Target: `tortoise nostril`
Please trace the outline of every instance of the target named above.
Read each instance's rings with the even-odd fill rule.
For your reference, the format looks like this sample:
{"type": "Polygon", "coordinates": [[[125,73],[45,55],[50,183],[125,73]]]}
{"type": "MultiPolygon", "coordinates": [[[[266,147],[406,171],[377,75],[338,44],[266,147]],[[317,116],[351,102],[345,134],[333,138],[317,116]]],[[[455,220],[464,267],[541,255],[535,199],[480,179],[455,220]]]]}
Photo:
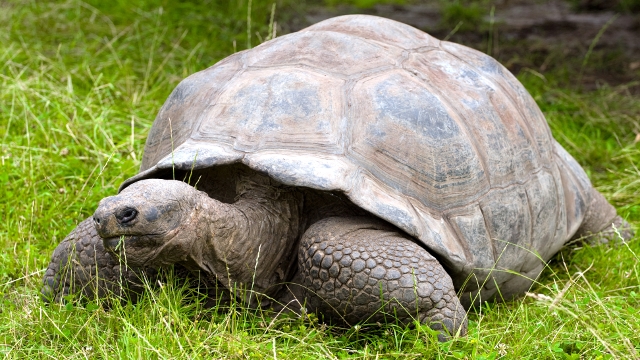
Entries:
{"type": "Polygon", "coordinates": [[[99,225],[100,223],[100,218],[96,216],[94,216],[93,219],[95,223],[95,224],[99,225]]]}
{"type": "Polygon", "coordinates": [[[119,223],[123,225],[130,223],[137,218],[138,211],[132,208],[126,208],[120,211],[115,215],[118,222],[119,223]]]}

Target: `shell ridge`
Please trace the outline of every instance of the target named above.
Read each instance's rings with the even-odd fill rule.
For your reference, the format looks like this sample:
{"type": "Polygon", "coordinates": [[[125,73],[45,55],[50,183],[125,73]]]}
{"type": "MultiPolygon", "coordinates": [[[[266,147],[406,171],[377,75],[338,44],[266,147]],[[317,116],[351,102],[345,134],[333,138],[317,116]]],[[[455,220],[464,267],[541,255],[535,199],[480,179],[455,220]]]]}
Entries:
{"type": "MultiPolygon", "coordinates": [[[[566,162],[562,155],[557,152],[555,148],[554,147],[553,152],[553,153],[559,161],[561,161],[564,166],[569,169],[570,169],[569,165],[566,162]]],[[[576,184],[582,185],[571,171],[565,171],[564,173],[568,174],[568,176],[572,178],[576,184]]],[[[577,187],[580,191],[581,195],[585,196],[584,195],[583,191],[582,186],[577,187]]]]}
{"type": "MultiPolygon", "coordinates": [[[[554,233],[554,243],[560,239],[565,239],[567,235],[567,231],[568,223],[566,211],[566,200],[564,192],[564,188],[559,174],[557,178],[551,173],[554,183],[556,187],[556,191],[559,204],[556,211],[556,216],[559,220],[554,233]],[[564,214],[564,226],[561,226],[562,219],[564,214]],[[558,235],[558,231],[562,231],[560,235],[558,235]]],[[[553,165],[555,168],[558,173],[560,173],[560,169],[557,163],[555,161],[553,165]]],[[[548,254],[545,254],[545,260],[546,258],[548,254]]]]}
{"type": "Polygon", "coordinates": [[[491,235],[490,228],[491,230],[491,228],[487,222],[488,218],[482,206],[478,205],[480,206],[478,206],[483,218],[485,229],[487,233],[489,241],[491,245],[493,257],[493,267],[496,268],[499,257],[497,251],[495,240],[491,235]]]}
{"type": "Polygon", "coordinates": [[[350,76],[340,73],[333,72],[313,66],[308,64],[300,63],[292,63],[294,64],[276,65],[253,65],[247,66],[246,71],[249,72],[262,70],[269,69],[279,70],[292,69],[299,69],[301,68],[307,71],[316,73],[320,75],[336,77],[346,81],[350,76]]]}
{"type": "Polygon", "coordinates": [[[300,63],[294,63],[296,64],[274,65],[267,65],[263,66],[259,65],[251,65],[241,70],[247,72],[258,71],[268,69],[280,70],[291,69],[301,69],[321,75],[335,77],[347,81],[365,79],[368,77],[387,71],[399,68],[402,64],[394,65],[386,65],[374,68],[368,69],[348,75],[325,70],[308,64],[300,63]]]}
{"type": "Polygon", "coordinates": [[[399,43],[398,38],[406,40],[406,45],[401,48],[408,49],[414,47],[411,43],[430,42],[436,42],[440,40],[416,28],[401,22],[383,17],[361,14],[355,14],[353,15],[344,15],[325,20],[310,26],[300,31],[316,32],[323,31],[332,31],[352,34],[355,32],[360,37],[368,39],[374,37],[387,44],[392,45],[399,43]],[[380,32],[381,27],[388,29],[387,33],[380,32]]]}
{"type": "MultiPolygon", "coordinates": [[[[528,247],[526,248],[527,252],[531,252],[535,250],[534,248],[533,250],[533,240],[534,242],[533,235],[535,222],[534,219],[534,211],[532,207],[532,202],[530,198],[529,193],[525,187],[524,191],[527,204],[527,208],[529,212],[530,216],[529,217],[530,222],[528,238],[528,247]]],[[[522,270],[522,266],[524,266],[525,262],[526,261],[522,261],[522,263],[521,267],[518,271],[522,270]]]]}
{"type": "MultiPolygon", "coordinates": [[[[465,238],[459,235],[456,229],[456,227],[451,223],[451,219],[447,216],[441,216],[444,223],[446,230],[452,235],[454,239],[462,249],[464,253],[466,260],[466,264],[471,263],[470,259],[474,258],[472,254],[471,250],[467,241],[461,241],[465,238]]],[[[465,266],[460,269],[455,270],[463,270],[465,266]]]]}
{"type": "MultiPolygon", "coordinates": [[[[481,201],[484,198],[488,196],[495,191],[507,189],[511,187],[518,186],[523,186],[532,179],[528,179],[524,181],[514,181],[509,183],[505,185],[496,185],[486,190],[485,192],[481,193],[466,204],[456,206],[452,206],[446,209],[443,213],[448,213],[455,210],[463,208],[469,205],[469,204],[481,201]]],[[[546,170],[550,170],[550,166],[543,166],[531,173],[532,176],[544,171],[554,176],[546,170]]],[[[409,196],[408,194],[404,196],[409,196]]]]}
{"type": "Polygon", "coordinates": [[[560,200],[558,195],[557,186],[552,172],[542,172],[535,175],[532,179],[532,183],[524,185],[530,205],[532,216],[531,220],[535,227],[532,227],[532,231],[530,249],[521,271],[526,272],[530,271],[541,264],[544,259],[546,249],[555,243],[557,231],[560,221],[559,208],[564,205],[560,200]]]}
{"type": "Polygon", "coordinates": [[[311,29],[304,29],[299,32],[307,31],[306,32],[324,33],[322,32],[331,33],[345,35],[351,37],[357,38],[362,41],[374,45],[379,46],[379,44],[383,44],[387,46],[391,46],[398,49],[409,50],[405,48],[395,44],[384,42],[368,37],[360,36],[360,35],[345,33],[347,32],[325,29],[317,29],[319,30],[311,29]]]}
{"type": "MultiPolygon", "coordinates": [[[[523,112],[520,105],[518,100],[511,95],[510,92],[505,89],[503,85],[496,81],[495,81],[492,76],[489,80],[501,91],[501,96],[506,96],[510,100],[512,108],[514,108],[519,116],[515,118],[519,124],[527,133],[527,138],[530,139],[530,142],[536,154],[539,161],[543,159],[542,154],[539,148],[539,144],[535,135],[534,137],[535,132],[532,128],[530,122],[526,121],[527,117],[523,112]]],[[[487,76],[484,72],[479,74],[487,80],[487,76]]]]}
{"type": "Polygon", "coordinates": [[[457,274],[465,274],[468,276],[454,280],[459,283],[457,288],[463,288],[474,290],[481,287],[477,280],[482,276],[486,276],[495,266],[495,260],[493,247],[487,226],[486,220],[481,210],[481,206],[477,203],[473,203],[458,210],[450,212],[446,217],[455,234],[468,245],[470,256],[467,262],[457,274]],[[469,276],[475,276],[476,280],[475,284],[466,282],[469,276]],[[476,216],[482,219],[477,225],[473,222],[476,216]],[[472,239],[467,236],[475,237],[472,239]],[[478,234],[475,230],[479,230],[478,234]]]}
{"type": "MultiPolygon", "coordinates": [[[[535,225],[535,221],[533,217],[535,213],[533,210],[533,205],[531,200],[529,196],[529,190],[528,192],[526,187],[524,191],[527,201],[527,207],[529,210],[529,223],[530,221],[529,230],[529,246],[526,250],[530,252],[534,250],[533,247],[533,230],[535,225]]],[[[526,263],[523,260],[522,264],[526,263]]]]}
{"type": "Polygon", "coordinates": [[[241,69],[242,65],[241,59],[242,55],[238,53],[230,56],[207,68],[190,75],[179,83],[166,100],[155,119],[147,137],[139,171],[144,171],[159,160],[165,151],[172,151],[194,135],[197,130],[203,108],[207,107],[211,97],[215,98],[221,94],[221,90],[234,78],[241,69]],[[185,102],[192,106],[180,112],[180,108],[185,109],[185,102]],[[216,82],[210,83],[204,79],[210,80],[216,77],[216,82]],[[169,138],[165,137],[169,131],[169,138]]]}
{"type": "MultiPolygon", "coordinates": [[[[244,59],[245,53],[240,58],[241,66],[239,70],[235,72],[235,73],[225,84],[215,91],[213,93],[213,97],[205,109],[209,109],[219,104],[218,101],[223,93],[227,91],[230,85],[236,79],[246,72],[246,65],[244,59]]],[[[200,135],[200,130],[203,122],[209,113],[208,111],[203,111],[197,118],[192,130],[191,134],[191,138],[196,137],[197,140],[205,137],[200,135]]]]}
{"type": "Polygon", "coordinates": [[[424,54],[433,51],[438,50],[441,48],[434,46],[430,45],[426,45],[426,46],[417,47],[417,48],[406,49],[408,52],[413,53],[424,54]]]}
{"type": "Polygon", "coordinates": [[[342,150],[342,154],[346,155],[351,144],[351,140],[353,137],[354,126],[350,126],[350,120],[355,117],[351,114],[354,110],[352,106],[353,98],[353,92],[354,88],[359,81],[355,79],[348,79],[343,85],[341,90],[345,100],[342,104],[341,114],[340,129],[341,130],[339,142],[342,150]]]}
{"type": "MultiPolygon", "coordinates": [[[[417,216],[419,213],[419,212],[412,200],[418,200],[414,198],[409,196],[408,197],[408,203],[411,207],[411,209],[417,216]]],[[[425,224],[421,222],[418,222],[419,229],[420,233],[425,233],[425,224]]],[[[437,213],[441,215],[441,213],[439,212],[437,213]]]]}
{"type": "Polygon", "coordinates": [[[584,196],[588,199],[590,199],[589,193],[584,191],[592,187],[592,185],[586,173],[584,170],[571,155],[568,151],[561,146],[557,141],[554,141],[552,153],[564,163],[568,168],[573,170],[569,172],[576,181],[576,184],[579,184],[584,196]],[[578,174],[574,172],[575,167],[570,165],[570,161],[574,161],[576,166],[577,164],[577,169],[584,175],[582,179],[578,178],[578,174]]]}
{"type": "Polygon", "coordinates": [[[249,57],[246,61],[247,66],[261,66],[269,67],[273,64],[287,65],[298,64],[305,64],[317,68],[323,67],[331,72],[339,71],[342,76],[353,76],[352,71],[368,67],[397,66],[402,53],[405,49],[385,42],[375,41],[369,41],[359,35],[333,31],[314,31],[315,35],[308,32],[299,32],[285,35],[264,44],[264,48],[246,55],[249,57]],[[354,49],[360,49],[352,54],[348,53],[354,49]]]}

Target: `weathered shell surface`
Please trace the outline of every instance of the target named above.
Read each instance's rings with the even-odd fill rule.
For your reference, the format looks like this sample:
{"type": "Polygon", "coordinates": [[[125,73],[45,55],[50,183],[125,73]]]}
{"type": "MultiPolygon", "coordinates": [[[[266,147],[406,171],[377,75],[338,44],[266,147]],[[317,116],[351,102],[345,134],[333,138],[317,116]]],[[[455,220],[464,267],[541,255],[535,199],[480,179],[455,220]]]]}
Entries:
{"type": "MultiPolygon", "coordinates": [[[[124,185],[171,167],[186,170],[239,162],[266,173],[284,184],[343,192],[356,204],[413,235],[445,263],[458,285],[470,272],[495,267],[537,275],[541,267],[539,256],[547,260],[577,228],[585,205],[575,207],[577,213],[567,219],[562,166],[571,167],[586,179],[576,162],[553,140],[548,126],[537,105],[515,77],[491,57],[460,45],[438,40],[418,30],[398,22],[370,16],[357,15],[334,18],[233,55],[181,82],[159,113],[147,140],[140,174],[128,180],[124,185]]],[[[589,186],[588,179],[582,188],[576,190],[576,202],[582,201],[589,186]]],[[[496,273],[497,283],[505,282],[512,274],[496,273]]]]}

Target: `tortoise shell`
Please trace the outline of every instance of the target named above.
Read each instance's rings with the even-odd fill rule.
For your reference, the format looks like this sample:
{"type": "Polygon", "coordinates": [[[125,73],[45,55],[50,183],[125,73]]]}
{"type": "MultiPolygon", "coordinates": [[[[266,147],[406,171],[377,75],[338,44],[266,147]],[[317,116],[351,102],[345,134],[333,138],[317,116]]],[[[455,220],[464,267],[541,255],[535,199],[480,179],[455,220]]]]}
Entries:
{"type": "MultiPolygon", "coordinates": [[[[296,33],[283,36],[230,56],[211,67],[188,77],[177,86],[160,111],[149,133],[139,174],[126,181],[121,188],[137,180],[156,176],[162,169],[201,169],[239,162],[284,184],[343,193],[356,205],[404,230],[442,261],[458,287],[472,272],[488,272],[496,266],[503,271],[495,274],[498,284],[507,280],[513,271],[537,275],[544,261],[554,254],[579,226],[581,215],[567,217],[561,174],[566,166],[583,175],[582,169],[554,140],[541,110],[517,79],[493,58],[464,46],[439,40],[402,23],[372,16],[352,15],[326,20],[296,33]]],[[[581,176],[584,187],[575,193],[591,188],[585,175],[581,176]]],[[[577,213],[585,206],[575,206],[577,213]]]]}

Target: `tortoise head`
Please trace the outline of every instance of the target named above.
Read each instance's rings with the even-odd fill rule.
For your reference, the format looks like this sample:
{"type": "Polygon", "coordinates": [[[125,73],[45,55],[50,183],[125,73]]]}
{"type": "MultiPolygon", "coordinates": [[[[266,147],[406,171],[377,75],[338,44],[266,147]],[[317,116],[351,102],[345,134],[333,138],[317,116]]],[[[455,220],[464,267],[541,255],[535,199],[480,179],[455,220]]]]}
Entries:
{"type": "Polygon", "coordinates": [[[195,232],[193,219],[197,209],[198,191],[184,182],[172,180],[147,179],[139,181],[126,188],[118,195],[105,198],[101,200],[92,218],[98,235],[102,238],[105,249],[120,256],[131,266],[148,266],[155,267],[172,264],[181,260],[194,237],[195,232]]]}

